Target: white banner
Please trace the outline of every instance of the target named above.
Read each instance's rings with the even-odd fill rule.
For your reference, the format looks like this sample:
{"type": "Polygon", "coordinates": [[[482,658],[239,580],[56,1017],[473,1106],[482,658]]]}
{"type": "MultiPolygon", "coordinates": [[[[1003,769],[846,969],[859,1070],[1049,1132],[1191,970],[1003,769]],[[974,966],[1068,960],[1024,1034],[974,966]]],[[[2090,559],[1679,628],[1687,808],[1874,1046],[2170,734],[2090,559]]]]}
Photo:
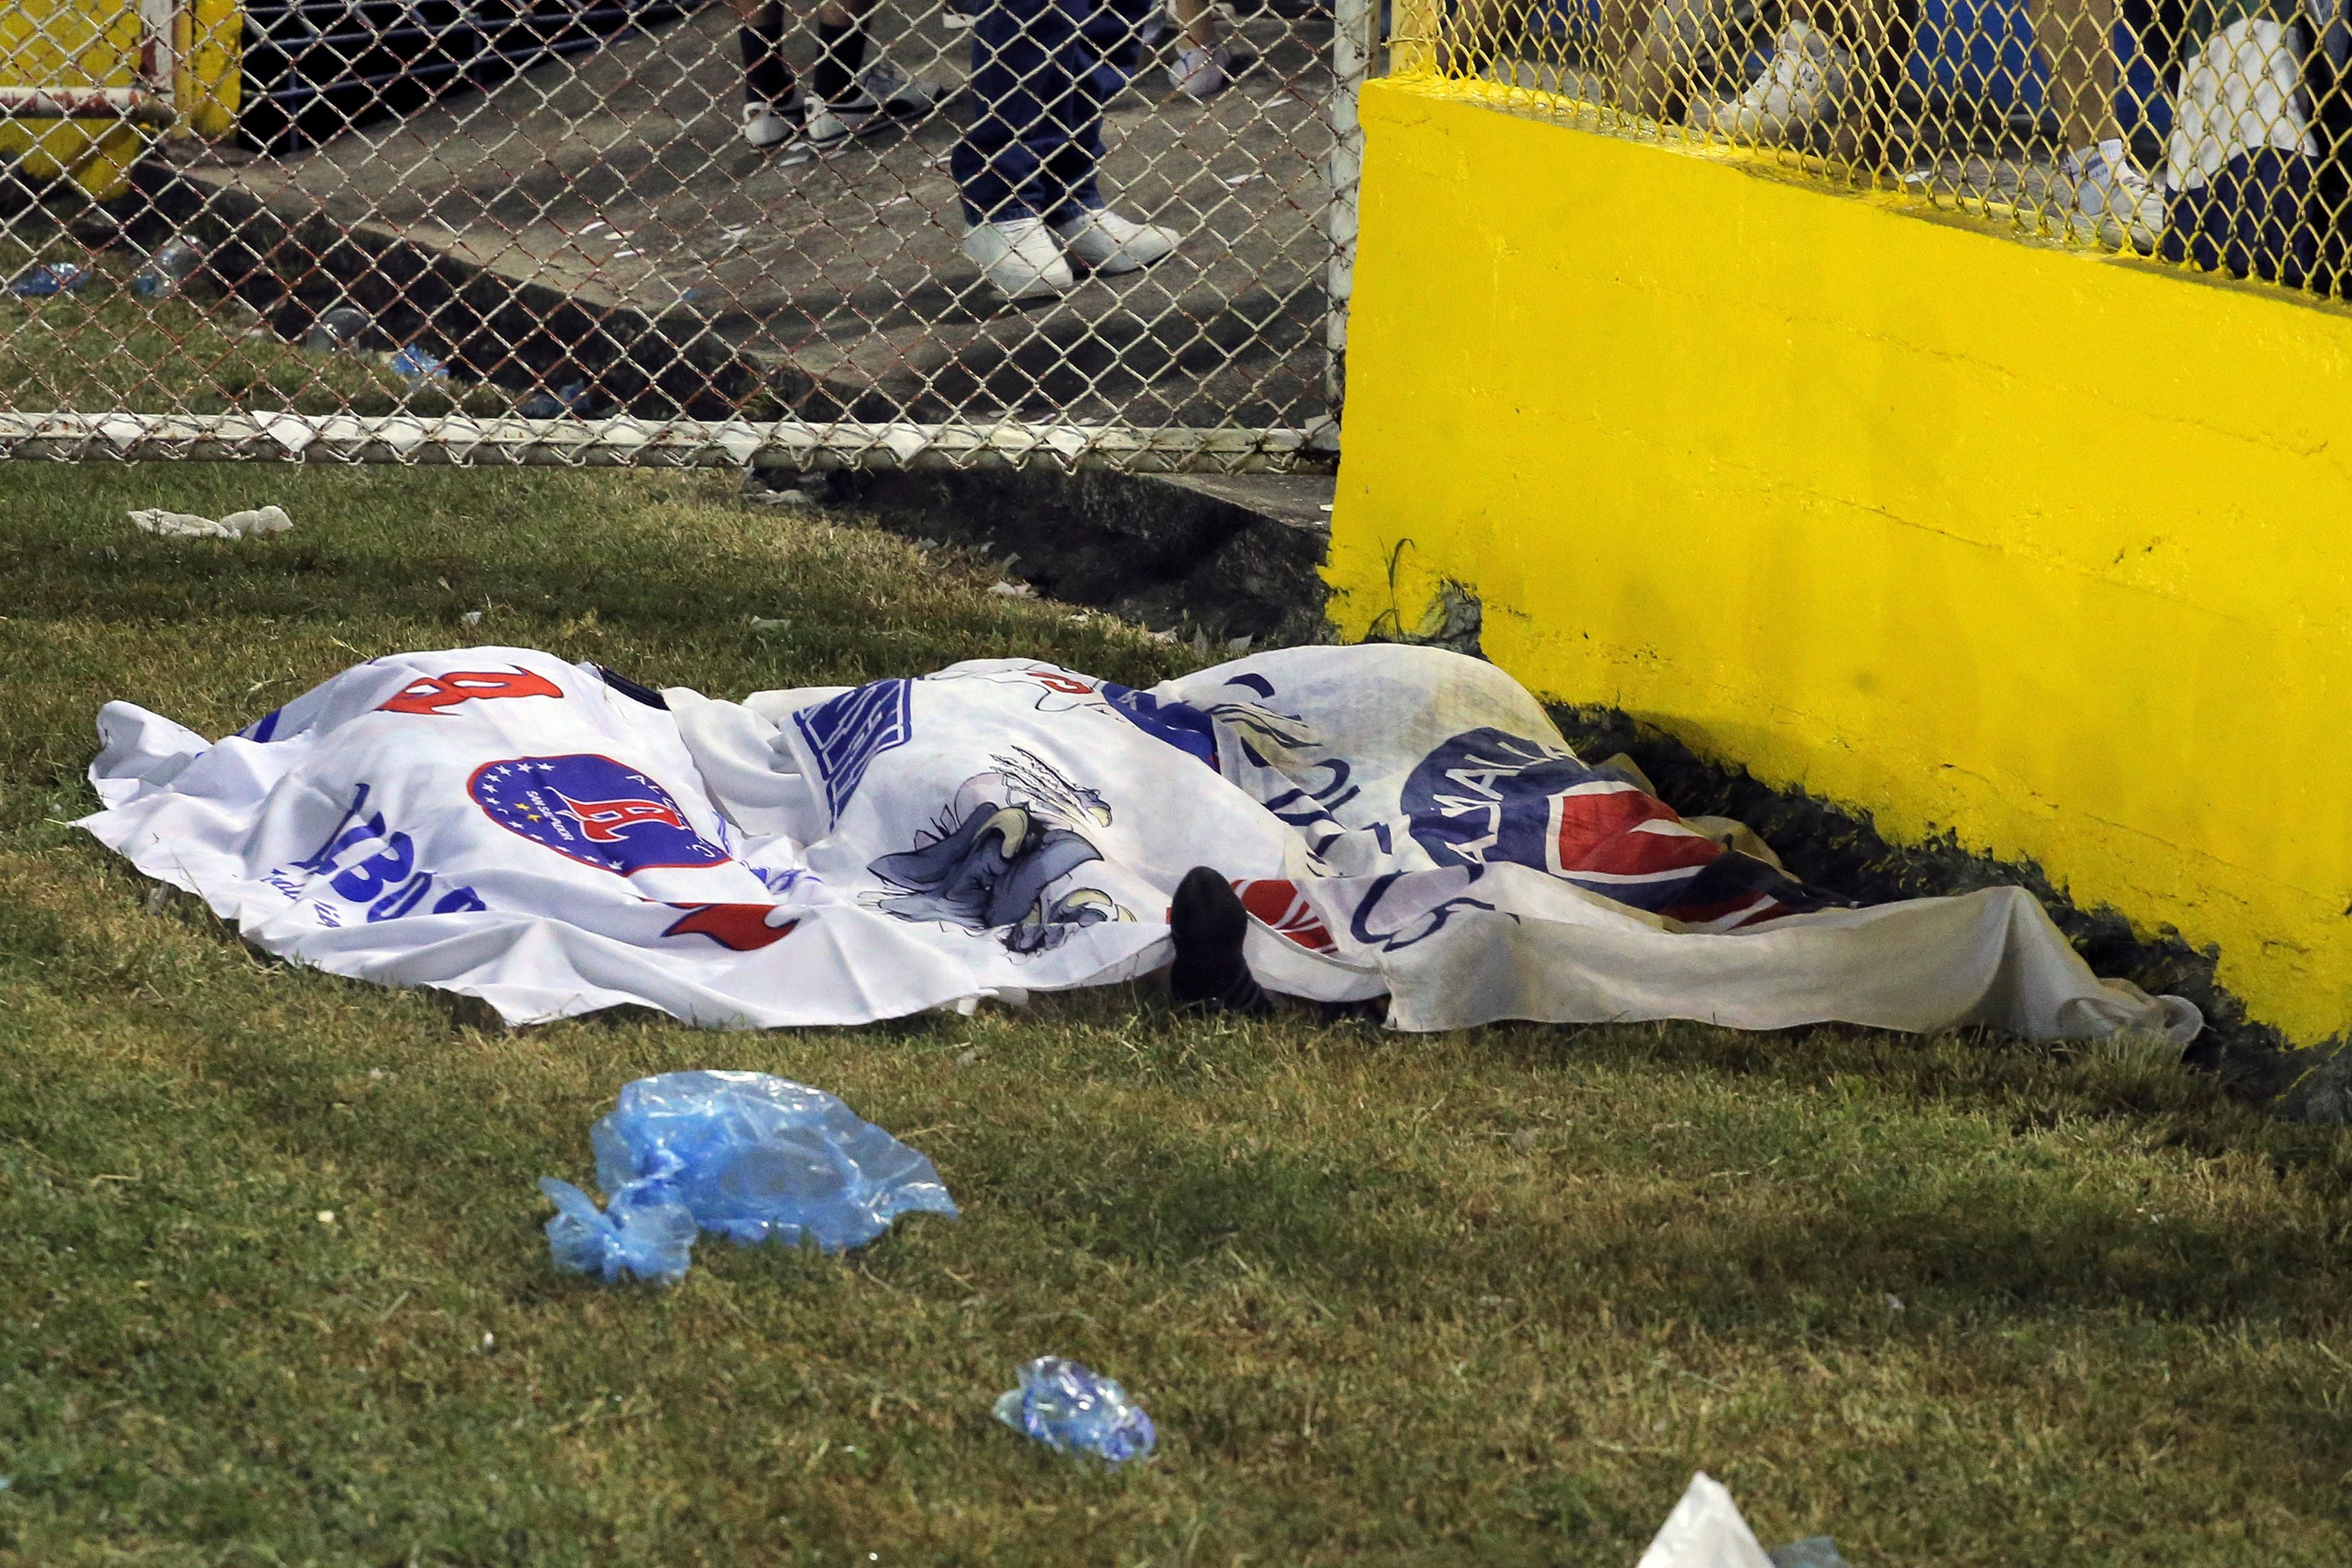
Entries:
{"type": "Polygon", "coordinates": [[[1260,653],[1142,693],[1034,660],[971,661],[924,677],[717,700],[677,687],[656,706],[546,653],[499,647],[396,655],[357,666],[217,744],[126,702],[105,707],[92,779],[106,807],[81,824],[149,874],[200,895],[265,950],[342,975],[477,995],[518,1023],[636,1001],[713,1026],[845,1024],[1137,977],[1168,961],[1168,898],[1188,868],[1206,863],[1234,881],[1254,917],[1247,955],[1268,988],[1328,1001],[1389,997],[1395,1027],[1433,1030],[1511,1018],[1566,1021],[1682,1018],[1763,1030],[1833,1019],[1917,1031],[1980,1022],[2035,1040],[2149,1031],[2187,1042],[2200,1022],[2189,1004],[2093,977],[2030,896],[2016,889],[1850,910],[1792,881],[1737,823],[1678,818],[1628,772],[1578,760],[1531,696],[1490,664],[1430,649],[1365,645],[1260,653]]]}

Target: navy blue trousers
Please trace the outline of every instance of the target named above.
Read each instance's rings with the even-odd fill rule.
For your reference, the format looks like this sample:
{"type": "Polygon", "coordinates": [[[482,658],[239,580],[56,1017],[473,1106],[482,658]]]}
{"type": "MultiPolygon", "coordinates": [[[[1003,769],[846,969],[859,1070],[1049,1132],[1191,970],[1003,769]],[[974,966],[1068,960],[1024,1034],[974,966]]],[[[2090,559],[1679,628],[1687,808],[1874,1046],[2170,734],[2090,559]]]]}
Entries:
{"type": "Polygon", "coordinates": [[[985,223],[1033,216],[1056,221],[1105,205],[1095,177],[1103,152],[1101,123],[1105,105],[1128,84],[1140,58],[1139,29],[1155,0],[990,0],[972,28],[971,122],[950,160],[968,220],[985,223]]]}
{"type": "Polygon", "coordinates": [[[2310,273],[2315,259],[2316,234],[2326,220],[2313,214],[2311,159],[2265,147],[2232,158],[2203,187],[2170,194],[2169,225],[2162,239],[2161,253],[2168,261],[2192,260],[2201,268],[2301,287],[2310,273]]]}

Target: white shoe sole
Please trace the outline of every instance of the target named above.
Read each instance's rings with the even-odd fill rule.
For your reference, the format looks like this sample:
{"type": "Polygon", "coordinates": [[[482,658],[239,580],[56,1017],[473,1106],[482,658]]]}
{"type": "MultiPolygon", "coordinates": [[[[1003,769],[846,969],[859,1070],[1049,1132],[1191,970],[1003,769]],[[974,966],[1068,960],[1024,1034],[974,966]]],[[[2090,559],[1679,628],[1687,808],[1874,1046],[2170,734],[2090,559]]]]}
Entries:
{"type": "Polygon", "coordinates": [[[1103,262],[1090,260],[1071,248],[1066,238],[1063,242],[1065,257],[1075,271],[1088,272],[1106,277],[1121,275],[1145,270],[1172,258],[1181,247],[1181,243],[1171,244],[1168,250],[1147,260],[1127,260],[1118,259],[1103,262]]]}
{"type": "Polygon", "coordinates": [[[2069,241],[2099,245],[2110,249],[2133,251],[2149,255],[2158,248],[2158,232],[2137,218],[2127,220],[2110,211],[2093,215],[2073,208],[2063,214],[2063,233],[2069,241]]]}
{"type": "Polygon", "coordinates": [[[798,137],[797,126],[801,117],[799,110],[794,108],[786,114],[776,115],[775,119],[782,128],[772,135],[763,139],[754,135],[751,127],[747,123],[739,124],[739,134],[755,151],[766,152],[791,142],[798,137]]]}
{"type": "Polygon", "coordinates": [[[837,122],[845,128],[836,133],[821,138],[812,134],[804,136],[808,146],[821,152],[839,148],[860,137],[872,134],[895,123],[888,116],[878,113],[859,116],[854,120],[845,117],[837,117],[837,122]]]}
{"type": "Polygon", "coordinates": [[[832,116],[845,128],[842,132],[821,140],[812,136],[807,138],[810,145],[821,151],[840,146],[856,138],[895,127],[912,126],[938,111],[936,103],[931,108],[897,111],[887,108],[845,114],[835,110],[832,116]]]}
{"type": "Polygon", "coordinates": [[[1018,291],[1006,290],[997,284],[990,283],[1003,298],[1014,304],[1063,298],[1070,289],[1046,278],[1041,278],[1018,291]]]}
{"type": "Polygon", "coordinates": [[[1075,275],[1067,284],[1045,274],[1033,274],[1028,280],[1016,289],[1006,287],[1003,283],[990,276],[986,268],[982,267],[981,273],[982,281],[1005,299],[1016,303],[1062,298],[1076,285],[1075,275]]]}
{"type": "Polygon", "coordinates": [[[1076,286],[1076,279],[1066,257],[1062,258],[1065,271],[1059,278],[1050,273],[1024,270],[1023,279],[1016,287],[1008,287],[1003,280],[993,276],[988,264],[972,256],[969,248],[960,247],[967,259],[979,269],[981,280],[1005,299],[1017,302],[1061,298],[1076,286]]]}
{"type": "Polygon", "coordinates": [[[1169,252],[1147,261],[1128,261],[1117,263],[1095,263],[1072,256],[1070,262],[1074,271],[1089,273],[1104,277],[1115,277],[1147,270],[1174,257],[1175,250],[1171,248],[1169,252]]]}

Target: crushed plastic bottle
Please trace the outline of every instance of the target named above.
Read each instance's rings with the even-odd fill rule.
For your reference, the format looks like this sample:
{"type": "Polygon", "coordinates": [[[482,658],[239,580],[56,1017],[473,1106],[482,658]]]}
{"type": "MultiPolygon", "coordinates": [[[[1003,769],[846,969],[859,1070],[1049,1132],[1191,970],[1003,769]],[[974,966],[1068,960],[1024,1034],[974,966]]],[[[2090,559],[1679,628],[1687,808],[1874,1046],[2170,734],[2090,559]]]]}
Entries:
{"type": "Polygon", "coordinates": [[[355,346],[373,328],[373,319],[365,312],[349,305],[328,309],[317,318],[303,339],[304,346],[313,350],[330,352],[355,346]]]}
{"type": "Polygon", "coordinates": [[[996,1418],[1027,1437],[1062,1452],[1090,1452],[1114,1464],[1150,1455],[1156,1445],[1156,1432],[1149,1417],[1117,1382],[1102,1377],[1083,1364],[1050,1355],[1034,1360],[1019,1368],[1020,1386],[1002,1394],[993,1406],[996,1418]]]}
{"type": "Polygon", "coordinates": [[[688,1271],[698,1228],[690,1211],[676,1203],[616,1201],[603,1211],[578,1187],[553,1178],[541,1178],[539,1188],[558,1206],[558,1212],[545,1226],[556,1268],[565,1271],[599,1275],[608,1284],[627,1278],[667,1284],[674,1282],[688,1271]]]}
{"type": "Polygon", "coordinates": [[[1839,1552],[1833,1537],[1813,1535],[1771,1550],[1768,1554],[1773,1568],[1853,1568],[1839,1552]]]}
{"type": "Polygon", "coordinates": [[[204,265],[204,254],[193,245],[176,240],[165,244],[151,255],[146,265],[133,278],[132,287],[138,294],[150,298],[161,298],[177,294],[189,277],[193,277],[204,265]]]}
{"type": "Polygon", "coordinates": [[[26,299],[49,298],[79,289],[87,284],[92,275],[89,268],[72,262],[37,263],[21,270],[11,277],[6,286],[7,293],[26,299]]]}
{"type": "Polygon", "coordinates": [[[391,370],[413,388],[447,382],[452,375],[448,363],[414,343],[403,347],[392,355],[388,362],[391,370]]]}
{"type": "MultiPolygon", "coordinates": [[[[548,1229],[559,1267],[614,1277],[607,1261],[661,1210],[674,1208],[699,1227],[748,1247],[772,1240],[837,1252],[873,1241],[900,1215],[922,1210],[955,1217],[957,1208],[930,1161],[823,1092],[758,1072],[704,1071],[665,1074],[631,1082],[593,1132],[599,1183],[610,1200],[601,1216],[583,1193],[555,1181],[541,1186],[585,1228],[593,1218],[613,1234],[609,1239],[581,1228],[548,1229]]],[[[677,1257],[673,1279],[686,1270],[683,1251],[677,1257]]]]}

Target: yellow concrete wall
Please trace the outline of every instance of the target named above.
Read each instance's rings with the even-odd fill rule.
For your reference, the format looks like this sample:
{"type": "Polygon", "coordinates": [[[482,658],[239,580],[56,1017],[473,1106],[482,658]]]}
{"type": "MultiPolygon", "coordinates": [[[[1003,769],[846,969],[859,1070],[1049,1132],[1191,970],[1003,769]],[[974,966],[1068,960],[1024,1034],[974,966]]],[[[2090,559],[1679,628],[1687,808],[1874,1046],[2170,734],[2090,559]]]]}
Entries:
{"type": "MultiPolygon", "coordinates": [[[[7,0],[0,8],[0,83],[28,86],[127,86],[135,82],[142,31],[137,0],[7,0]]],[[[210,139],[233,131],[240,96],[242,9],[238,0],[189,0],[176,7],[174,103],[185,129],[210,139]]],[[[41,180],[70,175],[101,201],[119,194],[127,184],[131,166],[145,150],[146,135],[121,120],[26,119],[0,121],[0,153],[23,160],[26,171],[41,180]]]]}
{"type": "Polygon", "coordinates": [[[1503,112],[1434,82],[1392,78],[1366,91],[1367,160],[1332,567],[1335,619],[1356,635],[1391,613],[1411,631],[1450,578],[1482,596],[1488,655],[1548,696],[1620,706],[1768,779],[1873,811],[1891,838],[1916,841],[1949,827],[1971,848],[2039,861],[2074,898],[2220,947],[2221,977],[2263,1019],[2310,1043],[2352,1022],[2352,321],[2341,311],[2136,260],[2019,243],[1896,196],[1844,194],[1775,174],[1752,157],[1657,148],[1503,112]]]}

